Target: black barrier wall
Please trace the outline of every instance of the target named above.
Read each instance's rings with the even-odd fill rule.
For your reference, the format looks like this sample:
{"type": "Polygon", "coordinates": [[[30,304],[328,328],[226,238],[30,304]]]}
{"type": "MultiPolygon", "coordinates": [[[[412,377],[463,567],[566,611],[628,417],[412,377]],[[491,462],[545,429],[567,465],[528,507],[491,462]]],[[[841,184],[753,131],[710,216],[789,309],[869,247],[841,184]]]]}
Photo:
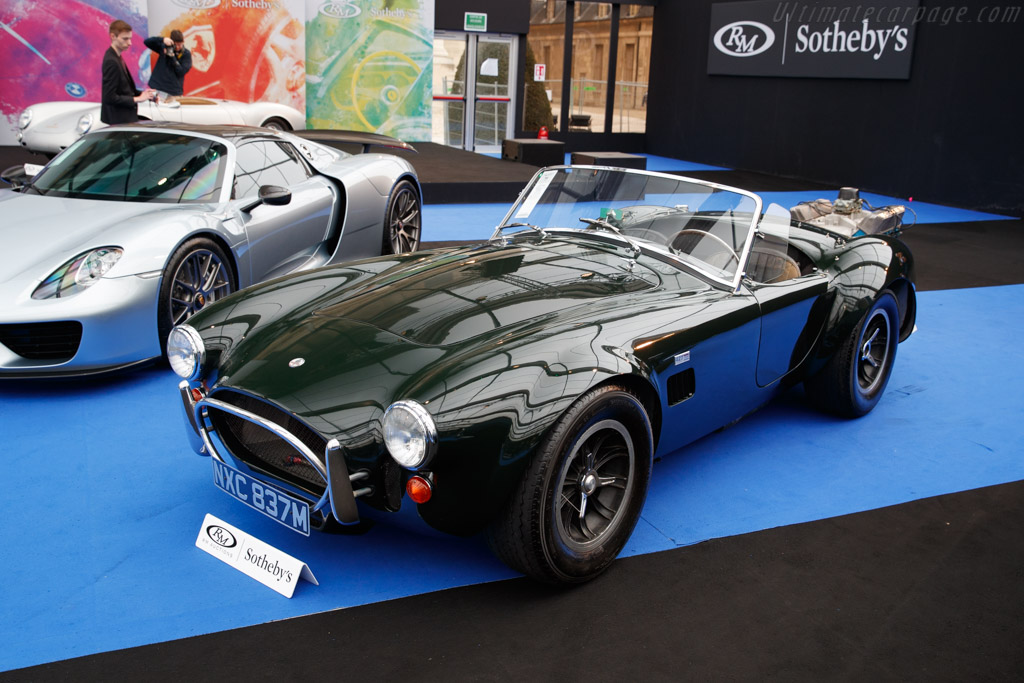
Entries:
{"type": "Polygon", "coordinates": [[[959,3],[922,0],[921,6],[937,19],[918,23],[909,80],[886,80],[760,77],[707,75],[712,0],[661,0],[656,9],[652,50],[646,149],[650,153],[742,169],[849,185],[901,197],[1019,215],[1024,214],[1024,130],[1020,84],[1021,50],[1024,45],[1024,11],[1013,12],[1014,3],[998,6],[973,0],[959,3]]]}

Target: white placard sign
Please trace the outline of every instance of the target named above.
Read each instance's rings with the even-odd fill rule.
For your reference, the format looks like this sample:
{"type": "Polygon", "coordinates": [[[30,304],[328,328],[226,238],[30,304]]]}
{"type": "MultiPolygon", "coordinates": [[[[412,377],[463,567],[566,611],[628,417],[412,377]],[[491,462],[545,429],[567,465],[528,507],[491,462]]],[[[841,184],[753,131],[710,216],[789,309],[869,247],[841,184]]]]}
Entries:
{"type": "Polygon", "coordinates": [[[299,579],[303,578],[315,585],[319,585],[308,566],[303,562],[269,545],[208,513],[196,541],[197,547],[288,598],[292,597],[299,579]]]}

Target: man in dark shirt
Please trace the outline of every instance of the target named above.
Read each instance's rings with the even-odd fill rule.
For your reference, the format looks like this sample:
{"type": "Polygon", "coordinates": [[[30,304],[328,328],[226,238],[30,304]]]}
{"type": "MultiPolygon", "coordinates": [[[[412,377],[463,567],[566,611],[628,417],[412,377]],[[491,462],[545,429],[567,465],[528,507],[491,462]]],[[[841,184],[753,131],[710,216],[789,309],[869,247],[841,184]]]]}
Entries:
{"type": "Polygon", "coordinates": [[[144,42],[148,48],[159,55],[149,82],[150,87],[169,96],[179,96],[183,95],[185,74],[192,68],[192,58],[191,53],[184,45],[184,40],[182,32],[176,29],[171,31],[170,37],[155,36],[147,38],[144,42]]]}
{"type": "Polygon", "coordinates": [[[149,89],[140,90],[136,87],[133,79],[121,55],[131,47],[132,30],[129,24],[121,20],[116,20],[109,27],[111,46],[104,54],[102,64],[102,76],[101,121],[109,125],[134,122],[138,120],[138,103],[154,99],[157,92],[149,89]]]}

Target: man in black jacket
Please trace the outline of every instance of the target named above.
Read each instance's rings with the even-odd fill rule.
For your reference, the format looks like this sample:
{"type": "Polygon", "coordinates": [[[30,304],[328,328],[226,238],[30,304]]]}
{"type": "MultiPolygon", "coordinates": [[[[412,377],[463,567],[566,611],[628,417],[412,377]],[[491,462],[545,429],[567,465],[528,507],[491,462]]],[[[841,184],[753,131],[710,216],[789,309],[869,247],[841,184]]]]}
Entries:
{"type": "Polygon", "coordinates": [[[183,95],[185,74],[192,68],[192,58],[191,53],[184,45],[184,40],[182,32],[176,29],[171,31],[170,37],[155,36],[147,38],[144,42],[148,48],[159,55],[149,82],[150,87],[169,96],[179,96],[183,95]]]}
{"type": "Polygon", "coordinates": [[[104,54],[102,64],[102,76],[101,121],[109,125],[134,122],[138,120],[138,103],[154,99],[157,91],[148,89],[140,91],[135,85],[134,81],[121,55],[131,47],[132,30],[129,24],[121,20],[116,20],[109,27],[111,46],[104,54]]]}

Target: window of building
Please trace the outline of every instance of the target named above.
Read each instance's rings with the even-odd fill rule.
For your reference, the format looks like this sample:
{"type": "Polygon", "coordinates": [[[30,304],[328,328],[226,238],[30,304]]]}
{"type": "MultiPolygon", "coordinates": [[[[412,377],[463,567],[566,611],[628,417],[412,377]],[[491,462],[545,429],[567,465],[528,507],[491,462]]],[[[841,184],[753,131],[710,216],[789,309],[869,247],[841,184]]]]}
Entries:
{"type": "Polygon", "coordinates": [[[523,117],[523,131],[535,131],[542,125],[562,131],[568,129],[573,132],[617,132],[640,133],[646,131],[646,101],[651,35],[649,18],[653,16],[653,6],[578,0],[573,3],[573,12],[567,12],[566,0],[533,0],[527,57],[526,96],[523,117]],[[533,82],[533,64],[545,64],[545,81],[533,82]],[[563,66],[567,49],[571,67],[568,86],[564,85],[563,66]],[[612,19],[618,14],[618,44],[611,44],[612,19]],[[572,20],[572,46],[565,45],[566,19],[572,20]],[[611,50],[615,50],[616,69],[614,74],[609,73],[611,50]],[[612,11],[615,4],[620,4],[619,13],[612,11]],[[568,120],[560,123],[559,118],[566,115],[568,120]]]}

